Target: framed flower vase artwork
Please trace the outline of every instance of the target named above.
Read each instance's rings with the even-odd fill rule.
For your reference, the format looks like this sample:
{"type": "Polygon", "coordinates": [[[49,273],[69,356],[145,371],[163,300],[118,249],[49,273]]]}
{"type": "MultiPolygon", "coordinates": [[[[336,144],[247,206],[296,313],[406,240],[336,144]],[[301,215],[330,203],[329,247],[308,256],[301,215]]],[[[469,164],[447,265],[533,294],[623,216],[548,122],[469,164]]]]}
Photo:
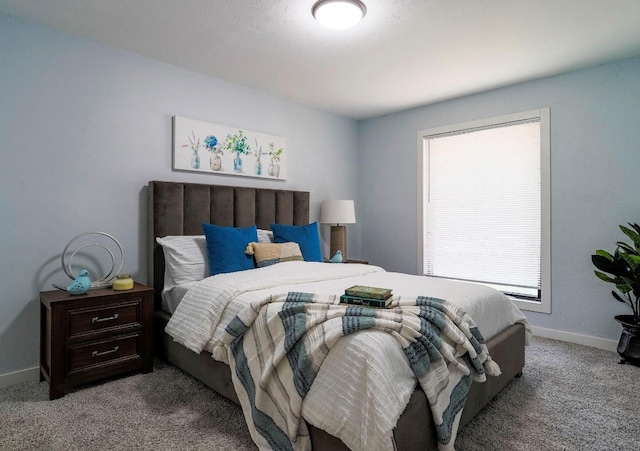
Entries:
{"type": "Polygon", "coordinates": [[[230,126],[206,122],[189,118],[173,116],[173,169],[178,170],[190,171],[281,180],[286,180],[286,139],[282,137],[230,126]]]}

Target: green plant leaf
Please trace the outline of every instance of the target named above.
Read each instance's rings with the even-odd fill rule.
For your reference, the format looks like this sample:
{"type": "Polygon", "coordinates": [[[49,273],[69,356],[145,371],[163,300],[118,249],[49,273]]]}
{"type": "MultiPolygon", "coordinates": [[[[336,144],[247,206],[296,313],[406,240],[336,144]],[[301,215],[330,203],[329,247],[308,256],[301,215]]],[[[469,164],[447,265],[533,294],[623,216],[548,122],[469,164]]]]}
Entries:
{"type": "Polygon", "coordinates": [[[630,265],[627,263],[617,250],[616,251],[612,260],[597,254],[592,256],[592,261],[594,265],[598,269],[604,272],[617,276],[627,275],[632,272],[630,265]]]}
{"type": "Polygon", "coordinates": [[[597,255],[601,256],[611,261],[613,261],[613,256],[608,252],[604,250],[596,250],[596,255],[597,255]]]}
{"type": "Polygon", "coordinates": [[[624,242],[617,242],[616,244],[623,250],[627,253],[634,255],[638,255],[638,250],[635,248],[624,242]]]}
{"type": "MultiPolygon", "coordinates": [[[[636,272],[635,271],[638,267],[638,261],[634,260],[633,256],[629,254],[623,253],[621,253],[621,255],[622,259],[626,262],[631,270],[632,273],[636,272]]],[[[624,275],[630,275],[625,273],[624,275]]]]}
{"type": "Polygon", "coordinates": [[[625,294],[631,291],[632,289],[630,285],[625,283],[626,284],[616,284],[616,288],[623,294],[625,294]]]}
{"type": "Polygon", "coordinates": [[[634,276],[635,277],[631,278],[624,277],[621,284],[630,287],[632,292],[633,292],[634,297],[638,298],[640,294],[640,283],[638,278],[634,276]]]}
{"type": "Polygon", "coordinates": [[[618,301],[623,303],[628,304],[628,300],[627,300],[623,298],[617,293],[614,291],[611,292],[614,298],[618,301]]]}
{"type": "Polygon", "coordinates": [[[596,254],[591,256],[592,262],[596,268],[609,273],[612,273],[614,266],[615,268],[614,261],[600,255],[596,254]]]}
{"type": "Polygon", "coordinates": [[[635,247],[638,248],[640,247],[640,234],[636,232],[636,231],[622,225],[619,226],[623,233],[630,238],[633,242],[635,247]]]}
{"type": "Polygon", "coordinates": [[[606,282],[613,283],[615,283],[615,280],[607,275],[599,271],[594,271],[595,275],[602,280],[606,282]]]}

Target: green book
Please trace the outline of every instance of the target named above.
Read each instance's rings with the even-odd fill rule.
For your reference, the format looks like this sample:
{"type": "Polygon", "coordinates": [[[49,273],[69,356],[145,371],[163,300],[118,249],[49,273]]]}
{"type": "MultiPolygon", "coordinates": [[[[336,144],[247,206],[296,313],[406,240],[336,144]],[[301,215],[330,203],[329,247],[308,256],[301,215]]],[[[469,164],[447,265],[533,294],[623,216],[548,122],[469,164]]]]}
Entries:
{"type": "Polygon", "coordinates": [[[357,285],[346,289],[345,292],[346,295],[367,298],[382,300],[385,300],[391,297],[392,295],[391,289],[381,288],[366,286],[357,285]]]}
{"type": "Polygon", "coordinates": [[[366,297],[353,296],[347,295],[341,295],[340,302],[346,304],[358,305],[374,307],[379,307],[386,308],[390,305],[392,301],[392,297],[390,297],[385,300],[374,299],[366,297]]]}

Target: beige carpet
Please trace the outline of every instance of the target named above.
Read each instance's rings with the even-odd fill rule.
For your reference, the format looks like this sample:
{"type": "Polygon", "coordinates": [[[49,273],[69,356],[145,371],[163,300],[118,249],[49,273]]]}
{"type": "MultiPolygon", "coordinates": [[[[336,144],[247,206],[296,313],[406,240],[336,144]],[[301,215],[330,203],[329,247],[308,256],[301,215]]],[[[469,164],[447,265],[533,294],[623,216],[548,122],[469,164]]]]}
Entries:
{"type": "MultiPolygon", "coordinates": [[[[154,373],[146,375],[134,375],[71,390],[64,398],[49,402],[47,383],[28,382],[0,390],[0,450],[123,450],[127,449],[190,450],[250,450],[255,448],[250,439],[239,407],[219,396],[203,385],[170,365],[156,362],[154,373]]],[[[507,451],[606,450],[637,451],[640,447],[640,410],[637,405],[640,389],[640,368],[628,365],[618,365],[616,353],[544,339],[537,339],[527,350],[527,364],[523,377],[513,382],[460,433],[456,445],[457,451],[507,451]]]]}

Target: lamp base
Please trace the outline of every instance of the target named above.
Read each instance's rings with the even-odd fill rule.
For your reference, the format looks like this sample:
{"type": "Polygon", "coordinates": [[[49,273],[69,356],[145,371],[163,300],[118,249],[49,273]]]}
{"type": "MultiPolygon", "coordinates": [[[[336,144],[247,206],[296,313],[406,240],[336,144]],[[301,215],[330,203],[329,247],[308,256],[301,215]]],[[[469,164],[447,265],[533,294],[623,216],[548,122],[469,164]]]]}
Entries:
{"type": "Polygon", "coordinates": [[[342,253],[343,261],[347,261],[346,242],[346,226],[335,225],[337,226],[331,226],[330,235],[330,254],[329,258],[332,258],[339,249],[342,253]]]}

